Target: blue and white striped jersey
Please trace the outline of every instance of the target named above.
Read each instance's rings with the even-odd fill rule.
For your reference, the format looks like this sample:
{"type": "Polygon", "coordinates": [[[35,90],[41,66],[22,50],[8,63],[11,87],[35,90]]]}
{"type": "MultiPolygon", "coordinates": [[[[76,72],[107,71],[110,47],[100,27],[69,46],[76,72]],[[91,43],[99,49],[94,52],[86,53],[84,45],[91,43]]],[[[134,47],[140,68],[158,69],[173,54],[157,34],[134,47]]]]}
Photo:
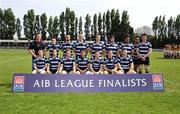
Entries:
{"type": "Polygon", "coordinates": [[[89,46],[86,42],[80,43],[78,40],[75,44],[76,58],[80,57],[80,51],[82,50],[86,50],[89,46]]]}
{"type": "Polygon", "coordinates": [[[103,63],[104,61],[104,65],[106,65],[106,68],[110,69],[114,69],[114,65],[118,63],[118,60],[115,58],[110,59],[106,58],[108,59],[104,59],[103,63]]]}
{"type": "Polygon", "coordinates": [[[118,60],[123,70],[129,70],[130,68],[130,64],[133,62],[131,57],[129,56],[125,57],[120,57],[118,60]]]}
{"type": "Polygon", "coordinates": [[[88,66],[88,65],[90,62],[87,57],[84,58],[80,57],[78,59],[77,57],[76,64],[78,64],[78,68],[82,69],[80,70],[85,70],[88,66]]]}
{"type": "Polygon", "coordinates": [[[54,49],[57,50],[57,55],[58,57],[58,53],[61,48],[61,45],[57,43],[58,44],[48,44],[47,49],[48,51],[49,49],[49,53],[50,57],[52,57],[52,53],[54,49]]]}
{"type": "Polygon", "coordinates": [[[47,62],[47,60],[44,56],[43,58],[39,58],[35,59],[34,64],[35,62],[36,67],[39,69],[43,69],[45,66],[47,62]]]}
{"type": "Polygon", "coordinates": [[[131,56],[132,52],[134,49],[134,47],[132,43],[123,43],[121,46],[122,51],[123,50],[127,50],[127,54],[131,56]]]}
{"type": "Polygon", "coordinates": [[[70,42],[64,42],[61,47],[62,50],[65,55],[67,49],[69,49],[73,50],[74,46],[74,43],[70,42]]]}
{"type": "Polygon", "coordinates": [[[101,58],[102,55],[102,51],[104,48],[105,47],[103,43],[101,42],[102,43],[98,43],[94,42],[90,47],[92,50],[92,57],[94,57],[96,51],[99,51],[100,55],[101,58]]]}
{"type": "Polygon", "coordinates": [[[90,62],[92,65],[93,70],[98,71],[100,70],[101,66],[103,63],[104,62],[100,59],[96,60],[92,58],[92,60],[90,62]]]}
{"type": "Polygon", "coordinates": [[[73,64],[75,63],[75,59],[72,57],[68,58],[64,57],[61,59],[61,64],[63,64],[63,70],[69,71],[73,70],[73,64]]]}
{"type": "Polygon", "coordinates": [[[50,66],[50,70],[57,70],[58,69],[58,65],[60,62],[60,58],[58,57],[52,58],[54,57],[50,57],[48,61],[48,63],[50,66]]]}
{"type": "Polygon", "coordinates": [[[141,43],[143,42],[139,43],[139,54],[143,56],[147,54],[148,53],[150,48],[152,48],[152,46],[150,42],[141,43]]]}
{"type": "Polygon", "coordinates": [[[105,47],[106,51],[112,50],[113,54],[114,59],[115,58],[118,50],[119,49],[119,45],[117,43],[113,43],[107,42],[109,43],[106,43],[105,47]]]}

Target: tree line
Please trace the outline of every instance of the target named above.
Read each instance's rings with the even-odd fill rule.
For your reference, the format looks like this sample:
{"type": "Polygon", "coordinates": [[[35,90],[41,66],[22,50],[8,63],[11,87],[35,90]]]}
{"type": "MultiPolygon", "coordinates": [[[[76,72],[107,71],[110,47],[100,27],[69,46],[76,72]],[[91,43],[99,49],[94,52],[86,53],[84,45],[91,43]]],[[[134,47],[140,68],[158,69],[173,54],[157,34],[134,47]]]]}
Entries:
{"type": "Polygon", "coordinates": [[[164,47],[164,45],[169,44],[180,44],[180,15],[177,15],[177,17],[173,17],[171,16],[166,22],[166,18],[164,14],[164,16],[159,15],[161,16],[156,16],[152,24],[152,29],[154,33],[154,37],[151,39],[153,44],[154,44],[154,47],[157,48],[164,47]]]}
{"type": "Polygon", "coordinates": [[[107,40],[111,36],[109,35],[114,35],[116,37],[117,41],[123,41],[123,37],[124,33],[128,33],[133,36],[134,34],[133,29],[130,25],[129,16],[127,11],[123,11],[121,15],[121,17],[119,11],[119,10],[112,9],[111,11],[107,9],[107,12],[94,14],[92,18],[88,13],[85,17],[85,19],[82,19],[82,17],[77,17],[74,11],[69,8],[66,8],[65,11],[61,12],[59,16],[51,17],[53,16],[47,17],[46,13],[44,13],[40,15],[36,15],[34,10],[32,9],[27,11],[27,12],[23,17],[23,25],[21,25],[21,22],[19,18],[16,18],[11,8],[4,10],[0,9],[0,39],[13,39],[14,34],[16,33],[18,37],[19,40],[24,39],[23,37],[22,39],[22,31],[25,35],[25,39],[29,39],[30,40],[34,39],[34,34],[38,32],[42,33],[43,39],[48,40],[52,37],[56,37],[60,40],[64,40],[64,36],[67,34],[71,34],[72,40],[76,39],[78,34],[80,31],[84,31],[86,40],[94,40],[96,34],[101,34],[103,39],[103,40],[107,40]]]}

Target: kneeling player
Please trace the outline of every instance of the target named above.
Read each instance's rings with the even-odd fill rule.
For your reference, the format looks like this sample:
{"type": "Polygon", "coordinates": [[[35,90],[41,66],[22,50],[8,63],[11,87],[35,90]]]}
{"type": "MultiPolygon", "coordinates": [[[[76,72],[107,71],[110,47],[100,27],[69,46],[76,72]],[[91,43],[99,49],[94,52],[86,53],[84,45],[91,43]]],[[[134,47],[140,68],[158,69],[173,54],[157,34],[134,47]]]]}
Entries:
{"type": "Polygon", "coordinates": [[[52,52],[52,57],[49,58],[47,68],[47,73],[52,74],[57,74],[58,72],[58,70],[60,66],[60,60],[58,56],[57,58],[57,52],[58,54],[57,50],[54,49],[52,52]]]}
{"type": "Polygon", "coordinates": [[[96,53],[95,51],[95,57],[92,57],[91,63],[90,66],[91,74],[103,74],[102,69],[103,62],[100,58],[100,54],[98,50],[96,53]]]}
{"type": "Polygon", "coordinates": [[[44,58],[43,53],[42,49],[41,51],[40,49],[38,52],[38,55],[36,59],[35,58],[35,62],[34,66],[35,70],[33,70],[32,74],[46,74],[46,71],[45,71],[47,67],[46,61],[47,62],[46,58],[44,58]]]}
{"type": "Polygon", "coordinates": [[[87,57],[86,58],[86,54],[85,50],[81,50],[80,53],[81,55],[78,59],[77,57],[76,64],[76,68],[77,72],[75,73],[80,74],[90,74],[90,71],[88,71],[89,69],[89,61],[87,57]]]}
{"type": "Polygon", "coordinates": [[[119,58],[119,62],[121,66],[124,71],[124,73],[131,74],[136,74],[135,70],[134,72],[134,67],[133,62],[131,57],[127,55],[127,50],[123,50],[122,57],[119,58]]]}
{"type": "Polygon", "coordinates": [[[108,57],[107,55],[108,58],[104,60],[103,70],[103,74],[122,74],[121,70],[118,70],[118,60],[115,58],[113,58],[113,54],[112,50],[109,50],[108,53],[108,57]]]}
{"type": "Polygon", "coordinates": [[[65,57],[62,58],[60,68],[59,73],[64,74],[69,74],[67,73],[71,74],[75,74],[76,72],[75,66],[75,62],[74,58],[73,58],[71,53],[71,49],[67,49],[66,52],[65,57]]]}

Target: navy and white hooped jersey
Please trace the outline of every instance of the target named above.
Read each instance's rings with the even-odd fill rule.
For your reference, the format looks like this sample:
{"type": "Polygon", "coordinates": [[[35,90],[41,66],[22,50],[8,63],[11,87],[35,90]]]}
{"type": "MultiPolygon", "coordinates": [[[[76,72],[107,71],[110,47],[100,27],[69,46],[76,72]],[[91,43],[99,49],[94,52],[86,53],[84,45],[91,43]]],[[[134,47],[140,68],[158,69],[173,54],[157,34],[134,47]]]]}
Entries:
{"type": "Polygon", "coordinates": [[[133,59],[138,59],[138,55],[139,43],[135,43],[133,44],[134,48],[134,52],[132,56],[133,59]]]}
{"type": "Polygon", "coordinates": [[[50,57],[52,57],[52,53],[54,49],[57,50],[57,55],[58,57],[58,53],[61,48],[61,45],[57,43],[55,44],[48,44],[47,49],[48,51],[49,49],[49,53],[50,57]]]}
{"type": "Polygon", "coordinates": [[[92,65],[93,70],[98,71],[100,70],[101,66],[103,63],[104,62],[100,59],[96,60],[93,58],[92,59],[90,62],[92,65]]]}
{"type": "Polygon", "coordinates": [[[105,47],[106,51],[112,50],[113,54],[113,57],[116,57],[116,54],[119,48],[119,45],[116,43],[110,43],[110,42],[106,44],[105,47]]]}
{"type": "Polygon", "coordinates": [[[148,53],[150,48],[152,48],[152,46],[150,42],[142,43],[143,42],[139,43],[139,54],[144,56],[145,55],[148,53]]]}
{"type": "Polygon", "coordinates": [[[94,42],[90,47],[92,50],[92,57],[94,57],[96,51],[99,51],[100,55],[101,58],[102,55],[102,51],[104,48],[105,47],[103,43],[101,42],[102,43],[98,43],[94,42]]]}
{"type": "Polygon", "coordinates": [[[61,47],[61,49],[62,49],[64,54],[65,54],[67,49],[69,49],[73,50],[74,46],[74,43],[70,42],[64,42],[61,47]]]}
{"type": "Polygon", "coordinates": [[[110,69],[114,69],[114,65],[118,63],[117,59],[116,58],[108,59],[108,58],[103,61],[104,63],[105,66],[106,64],[106,68],[110,69]]]}
{"type": "Polygon", "coordinates": [[[123,50],[127,50],[127,54],[131,56],[132,52],[134,49],[134,47],[132,43],[123,43],[121,46],[122,51],[123,50]]]}
{"type": "Polygon", "coordinates": [[[77,57],[76,64],[78,64],[78,68],[80,68],[82,70],[86,69],[88,66],[88,65],[90,62],[87,57],[84,58],[80,57],[78,59],[77,57]]]}
{"type": "Polygon", "coordinates": [[[89,46],[86,42],[80,43],[78,40],[75,44],[76,53],[76,57],[80,57],[80,51],[82,50],[86,50],[89,46]]]}
{"type": "Polygon", "coordinates": [[[64,57],[61,59],[61,64],[63,64],[63,70],[65,70],[69,71],[73,70],[73,64],[75,63],[75,59],[72,57],[68,58],[64,57]]]}
{"type": "Polygon", "coordinates": [[[43,69],[45,66],[47,62],[47,60],[44,56],[43,58],[39,58],[35,59],[34,64],[35,62],[36,67],[39,69],[43,69]]]}
{"type": "Polygon", "coordinates": [[[130,69],[130,64],[133,63],[132,58],[129,56],[125,57],[120,57],[118,60],[123,70],[127,70],[130,69]]]}
{"type": "Polygon", "coordinates": [[[48,61],[48,63],[50,66],[50,70],[57,70],[58,68],[58,66],[60,62],[60,58],[58,57],[52,58],[54,57],[50,57],[48,61]]]}

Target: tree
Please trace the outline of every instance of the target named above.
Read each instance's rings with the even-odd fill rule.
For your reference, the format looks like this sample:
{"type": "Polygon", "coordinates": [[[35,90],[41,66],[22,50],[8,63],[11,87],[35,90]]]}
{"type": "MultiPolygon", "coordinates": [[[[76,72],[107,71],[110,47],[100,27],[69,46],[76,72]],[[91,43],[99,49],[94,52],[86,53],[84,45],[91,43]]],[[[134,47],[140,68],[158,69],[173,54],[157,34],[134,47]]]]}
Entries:
{"type": "Polygon", "coordinates": [[[19,18],[17,18],[16,23],[16,30],[18,38],[19,39],[21,39],[21,32],[22,28],[21,23],[19,18]]]}
{"type": "Polygon", "coordinates": [[[103,40],[105,40],[104,37],[106,37],[106,15],[104,11],[103,16],[103,22],[102,23],[103,33],[102,37],[103,35],[103,40]]]}
{"type": "Polygon", "coordinates": [[[140,35],[144,33],[146,33],[148,35],[153,35],[153,32],[150,26],[149,26],[143,25],[145,26],[138,27],[135,31],[136,34],[140,35]]]}
{"type": "Polygon", "coordinates": [[[5,37],[3,38],[8,39],[13,39],[13,37],[15,33],[16,32],[15,27],[16,20],[14,15],[11,9],[11,8],[6,9],[8,10],[4,10],[4,21],[5,29],[4,27],[5,31],[4,30],[5,33],[5,37]]]}
{"type": "Polygon", "coordinates": [[[155,18],[152,24],[152,29],[155,35],[156,38],[157,36],[158,24],[158,16],[156,17],[155,18]]]}
{"type": "Polygon", "coordinates": [[[61,35],[61,40],[64,40],[65,32],[64,26],[65,24],[65,16],[64,18],[65,15],[63,11],[60,16],[59,22],[60,32],[61,30],[60,37],[61,35]]]}
{"type": "Polygon", "coordinates": [[[82,29],[82,17],[80,15],[79,22],[79,32],[80,32],[84,31],[82,29]]]}
{"type": "Polygon", "coordinates": [[[74,35],[75,31],[75,17],[76,19],[74,11],[71,11],[70,14],[70,18],[69,16],[70,20],[70,34],[72,39],[75,39],[74,35]]]}
{"type": "Polygon", "coordinates": [[[106,14],[106,23],[105,21],[106,25],[106,29],[107,35],[105,36],[109,37],[110,35],[111,26],[111,22],[110,11],[108,10],[106,14]]]}
{"type": "Polygon", "coordinates": [[[35,16],[34,29],[34,33],[40,33],[41,29],[40,20],[40,16],[38,15],[35,16]]]}
{"type": "Polygon", "coordinates": [[[69,8],[66,8],[65,18],[65,22],[66,34],[69,34],[70,32],[70,13],[71,13],[69,8]]]}
{"type": "Polygon", "coordinates": [[[0,39],[4,39],[4,32],[5,34],[4,29],[5,29],[4,22],[4,12],[0,7],[0,39]]]}
{"type": "Polygon", "coordinates": [[[177,15],[175,22],[175,26],[177,39],[176,38],[177,44],[180,44],[180,15],[177,15]]]}
{"type": "Polygon", "coordinates": [[[128,11],[123,11],[122,16],[121,22],[120,25],[120,39],[121,37],[120,41],[123,41],[122,37],[123,38],[125,33],[129,33],[131,28],[130,25],[129,16],[127,12],[128,11]]]}
{"type": "Polygon", "coordinates": [[[52,30],[53,32],[53,27],[52,29],[53,23],[53,19],[51,15],[48,22],[48,31],[47,29],[49,36],[48,40],[49,39],[53,36],[52,30]]]}
{"type": "Polygon", "coordinates": [[[78,31],[78,18],[76,16],[75,23],[75,39],[77,39],[78,31]]]}
{"type": "Polygon", "coordinates": [[[55,16],[53,21],[52,28],[52,36],[50,37],[56,37],[57,38],[59,34],[59,21],[57,16],[55,16]]]}
{"type": "MultiPolygon", "coordinates": [[[[112,31],[113,31],[117,41],[120,41],[120,14],[119,14],[119,11],[117,9],[115,14],[114,22],[113,23],[114,25],[113,24],[112,31]]],[[[129,28],[130,29],[130,28],[129,28]]],[[[130,31],[130,30],[129,31],[130,31]]]]}
{"type": "Polygon", "coordinates": [[[98,18],[98,30],[99,34],[103,35],[102,34],[101,31],[102,33],[102,22],[101,13],[99,13],[98,18]]]}
{"type": "Polygon", "coordinates": [[[97,33],[97,14],[94,14],[93,21],[93,26],[92,26],[94,31],[92,35],[95,36],[97,33]]]}
{"type": "Polygon", "coordinates": [[[85,30],[85,34],[86,40],[93,40],[91,39],[90,38],[90,32],[91,20],[90,16],[87,14],[85,18],[85,26],[84,24],[85,30]]]}
{"type": "Polygon", "coordinates": [[[47,17],[45,13],[43,13],[40,17],[41,27],[42,25],[41,31],[43,40],[44,39],[46,39],[47,27],[47,17]]]}

